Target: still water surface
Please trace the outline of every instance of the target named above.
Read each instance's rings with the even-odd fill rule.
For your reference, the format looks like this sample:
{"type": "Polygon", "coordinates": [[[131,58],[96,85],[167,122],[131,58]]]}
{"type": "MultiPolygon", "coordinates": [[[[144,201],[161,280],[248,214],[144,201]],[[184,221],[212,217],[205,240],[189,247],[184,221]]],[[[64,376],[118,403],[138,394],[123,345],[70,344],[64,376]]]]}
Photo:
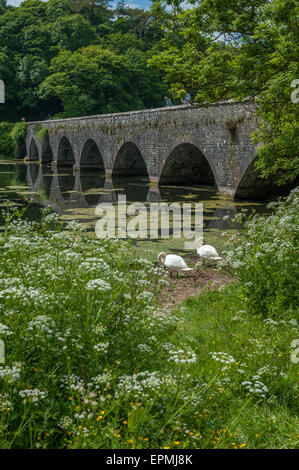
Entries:
{"type": "MultiPolygon", "coordinates": [[[[8,201],[20,206],[27,204],[26,200],[31,199],[32,203],[27,211],[26,216],[31,219],[38,220],[40,216],[40,208],[49,206],[60,215],[63,221],[78,220],[87,230],[94,237],[96,223],[100,218],[95,212],[97,205],[102,202],[108,202],[117,205],[118,195],[126,195],[127,203],[140,202],[147,206],[150,202],[179,203],[195,202],[203,204],[204,237],[207,243],[214,245],[221,254],[225,240],[234,230],[229,223],[222,218],[227,215],[233,217],[240,209],[245,208],[262,213],[266,211],[266,203],[259,201],[232,201],[218,194],[216,188],[204,186],[152,186],[146,177],[134,178],[108,178],[96,171],[91,170],[78,173],[74,173],[71,168],[60,168],[53,170],[50,166],[12,161],[0,161],[0,206],[6,206],[8,201]]],[[[148,238],[133,241],[137,248],[146,253],[148,258],[155,258],[159,251],[178,253],[186,253],[183,238],[158,239],[154,240],[148,238]]]]}

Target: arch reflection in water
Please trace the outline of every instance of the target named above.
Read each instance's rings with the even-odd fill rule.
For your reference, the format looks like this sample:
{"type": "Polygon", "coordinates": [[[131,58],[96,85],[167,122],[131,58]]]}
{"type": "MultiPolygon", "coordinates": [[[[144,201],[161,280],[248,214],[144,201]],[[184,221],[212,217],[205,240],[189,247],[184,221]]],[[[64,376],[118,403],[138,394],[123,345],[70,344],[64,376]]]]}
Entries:
{"type": "Polygon", "coordinates": [[[232,201],[231,205],[228,201],[219,201],[216,191],[212,188],[190,187],[157,186],[149,185],[147,178],[124,179],[107,177],[90,171],[75,173],[70,169],[66,169],[53,173],[49,165],[25,164],[27,184],[30,188],[30,195],[38,203],[44,206],[50,205],[55,212],[68,215],[68,219],[73,218],[83,222],[97,220],[95,209],[98,204],[103,202],[117,204],[118,195],[126,195],[127,203],[138,202],[147,204],[163,202],[169,204],[173,202],[202,202],[204,206],[204,231],[211,232],[230,228],[229,222],[223,220],[225,215],[234,216],[237,211],[237,207],[232,201]]]}
{"type": "Polygon", "coordinates": [[[115,194],[121,194],[126,196],[127,202],[145,202],[147,199],[150,187],[148,178],[144,177],[145,178],[137,177],[122,177],[112,176],[112,180],[114,188],[115,194]]]}
{"type": "Polygon", "coordinates": [[[39,202],[43,205],[48,205],[48,201],[50,197],[52,180],[52,176],[50,167],[44,165],[40,165],[33,163],[29,163],[27,166],[27,173],[26,175],[27,183],[30,188],[30,196],[34,201],[39,202]]]}

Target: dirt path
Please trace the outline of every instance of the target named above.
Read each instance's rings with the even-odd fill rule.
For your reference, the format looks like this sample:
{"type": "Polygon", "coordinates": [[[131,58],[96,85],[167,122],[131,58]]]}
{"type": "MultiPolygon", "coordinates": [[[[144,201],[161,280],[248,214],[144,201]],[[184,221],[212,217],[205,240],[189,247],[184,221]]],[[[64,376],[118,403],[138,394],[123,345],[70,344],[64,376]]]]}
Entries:
{"type": "MultiPolygon", "coordinates": [[[[199,296],[205,288],[216,288],[222,285],[227,285],[235,280],[227,274],[220,271],[215,268],[211,267],[204,268],[202,267],[189,274],[185,273],[180,273],[178,278],[168,278],[168,285],[163,287],[160,293],[161,303],[161,311],[166,310],[170,311],[176,309],[180,303],[187,298],[199,296]]],[[[190,258],[190,261],[186,259],[188,265],[192,266],[192,261],[190,258]]],[[[198,261],[197,257],[196,261],[198,261]]]]}

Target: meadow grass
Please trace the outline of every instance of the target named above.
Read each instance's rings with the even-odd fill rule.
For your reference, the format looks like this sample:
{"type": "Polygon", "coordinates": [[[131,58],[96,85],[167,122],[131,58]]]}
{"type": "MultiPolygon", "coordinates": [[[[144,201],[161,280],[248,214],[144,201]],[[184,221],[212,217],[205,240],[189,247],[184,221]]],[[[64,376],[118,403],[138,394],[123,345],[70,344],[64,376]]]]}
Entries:
{"type": "Polygon", "coordinates": [[[0,448],[294,448],[298,443],[296,432],[296,376],[299,366],[291,361],[291,342],[298,337],[297,323],[291,311],[273,319],[247,313],[245,292],[238,283],[213,291],[207,289],[200,298],[186,300],[175,313],[161,314],[157,300],[159,291],[167,281],[160,267],[145,259],[141,259],[127,242],[115,240],[97,240],[88,238],[76,222],[63,226],[56,215],[43,211],[41,223],[22,220],[23,212],[17,210],[3,213],[7,227],[0,239],[1,253],[0,284],[0,338],[5,346],[5,362],[0,365],[0,448]]]}

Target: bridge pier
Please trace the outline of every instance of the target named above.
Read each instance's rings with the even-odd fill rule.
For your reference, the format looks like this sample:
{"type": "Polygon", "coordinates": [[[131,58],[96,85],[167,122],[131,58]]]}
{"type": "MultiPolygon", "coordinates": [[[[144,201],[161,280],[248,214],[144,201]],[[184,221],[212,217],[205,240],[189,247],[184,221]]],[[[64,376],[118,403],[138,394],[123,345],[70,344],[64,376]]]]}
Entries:
{"type": "Polygon", "coordinates": [[[149,176],[149,181],[151,186],[158,186],[159,184],[159,179],[160,178],[156,177],[149,176]]]}

